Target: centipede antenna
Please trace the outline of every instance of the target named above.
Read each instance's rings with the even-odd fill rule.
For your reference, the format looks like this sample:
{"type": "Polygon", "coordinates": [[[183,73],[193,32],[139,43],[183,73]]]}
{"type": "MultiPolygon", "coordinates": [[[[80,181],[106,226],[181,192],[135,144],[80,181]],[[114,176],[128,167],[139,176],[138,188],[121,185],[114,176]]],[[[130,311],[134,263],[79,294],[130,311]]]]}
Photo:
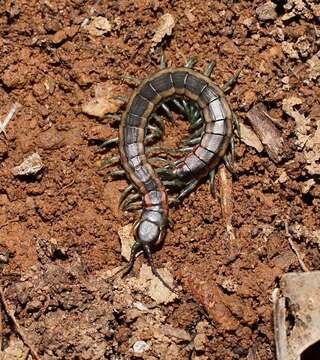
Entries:
{"type": "Polygon", "coordinates": [[[151,250],[148,244],[142,244],[143,248],[145,255],[146,255],[150,266],[153,274],[160,280],[162,284],[166,287],[172,292],[176,294],[177,294],[176,290],[167,283],[162,277],[158,271],[153,261],[151,250]]]}
{"type": "Polygon", "coordinates": [[[129,263],[125,266],[121,268],[114,274],[108,279],[113,280],[121,273],[121,278],[122,278],[128,274],[129,274],[133,267],[135,261],[136,255],[138,252],[141,246],[141,244],[136,242],[132,247],[131,250],[130,258],[129,263]]]}

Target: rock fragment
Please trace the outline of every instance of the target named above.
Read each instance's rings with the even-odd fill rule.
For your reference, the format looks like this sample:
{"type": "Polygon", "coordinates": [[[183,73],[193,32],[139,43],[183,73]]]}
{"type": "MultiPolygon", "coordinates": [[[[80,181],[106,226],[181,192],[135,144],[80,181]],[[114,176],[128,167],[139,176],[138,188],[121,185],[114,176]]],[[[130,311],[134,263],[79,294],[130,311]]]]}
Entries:
{"type": "Polygon", "coordinates": [[[258,19],[263,22],[265,21],[274,20],[277,18],[277,14],[275,10],[276,6],[273,2],[269,1],[268,1],[263,4],[256,9],[256,14],[258,19]]]}
{"type": "Polygon", "coordinates": [[[95,89],[95,97],[82,105],[82,111],[88,115],[93,116],[98,118],[102,118],[108,113],[116,113],[120,108],[124,101],[115,98],[115,88],[113,84],[108,82],[102,83],[97,85],[95,89]]]}
{"type": "Polygon", "coordinates": [[[110,32],[112,27],[111,26],[111,25],[107,18],[100,16],[96,17],[94,17],[90,24],[86,26],[86,28],[91,36],[97,36],[95,37],[101,36],[110,32]]]}
{"type": "Polygon", "coordinates": [[[149,349],[149,345],[144,341],[139,340],[134,343],[133,348],[134,352],[140,354],[148,350],[149,349]]]}
{"type": "Polygon", "coordinates": [[[162,41],[165,36],[170,36],[172,33],[175,23],[174,17],[169,13],[166,13],[160,18],[159,25],[152,39],[153,46],[155,46],[162,41]]]}
{"type": "Polygon", "coordinates": [[[134,235],[133,237],[132,230],[132,224],[128,224],[120,229],[118,232],[121,242],[121,255],[128,261],[129,261],[132,247],[135,242],[134,235]]]}
{"type": "MultiPolygon", "coordinates": [[[[167,304],[173,301],[177,298],[177,294],[174,293],[167,288],[152,272],[150,267],[144,264],[141,267],[139,277],[140,282],[147,284],[148,291],[148,295],[158,304],[167,304]]],[[[163,279],[163,280],[167,282],[169,286],[173,287],[173,278],[169,271],[165,268],[160,268],[162,269],[158,269],[159,273],[163,279]]]]}
{"type": "Polygon", "coordinates": [[[35,175],[44,168],[44,165],[39,154],[37,153],[33,153],[33,154],[27,157],[20,165],[13,168],[12,172],[14,176],[28,176],[35,175]]]}
{"type": "Polygon", "coordinates": [[[179,328],[175,328],[169,325],[165,325],[163,326],[162,327],[162,332],[165,336],[172,337],[176,338],[183,341],[189,342],[191,341],[191,337],[189,333],[183,329],[179,328]]]}

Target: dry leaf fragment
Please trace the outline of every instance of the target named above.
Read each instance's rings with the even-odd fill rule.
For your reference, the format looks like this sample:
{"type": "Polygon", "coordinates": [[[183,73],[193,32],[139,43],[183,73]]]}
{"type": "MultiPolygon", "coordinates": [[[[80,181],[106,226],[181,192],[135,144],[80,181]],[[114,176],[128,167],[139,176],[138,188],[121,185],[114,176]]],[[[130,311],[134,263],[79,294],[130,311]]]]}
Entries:
{"type": "Polygon", "coordinates": [[[307,62],[310,67],[310,77],[312,80],[316,80],[320,75],[320,60],[319,55],[320,57],[320,52],[318,52],[318,53],[312,56],[307,62]]]}
{"type": "Polygon", "coordinates": [[[283,158],[285,154],[285,145],[281,133],[275,125],[272,119],[268,114],[265,106],[261,103],[254,106],[247,114],[250,124],[259,138],[269,156],[274,162],[279,163],[283,158]]]}
{"type": "Polygon", "coordinates": [[[262,152],[263,150],[263,146],[261,142],[253,130],[247,126],[241,123],[240,124],[240,128],[241,140],[247,145],[255,148],[258,152],[262,152]]]}
{"type": "MultiPolygon", "coordinates": [[[[139,281],[143,283],[147,284],[148,290],[148,295],[158,304],[167,304],[173,301],[177,298],[177,294],[174,293],[167,288],[152,272],[151,268],[144,263],[141,267],[139,277],[139,281]]],[[[173,286],[173,278],[169,271],[165,268],[158,269],[161,276],[169,285],[169,286],[173,286]]]]}
{"type": "Polygon", "coordinates": [[[296,145],[297,143],[298,147],[302,149],[305,145],[306,141],[308,140],[308,136],[307,134],[310,128],[310,124],[303,114],[300,114],[299,111],[298,111],[293,108],[297,105],[301,105],[303,102],[303,100],[297,97],[293,96],[292,97],[284,99],[282,103],[282,107],[285,113],[292,117],[295,120],[296,124],[296,130],[295,128],[297,138],[296,145]]]}
{"type": "Polygon", "coordinates": [[[166,35],[170,36],[175,25],[175,21],[173,16],[169,13],[165,13],[160,19],[159,23],[160,23],[152,39],[153,45],[154,46],[155,46],[162,41],[162,40],[166,35]]]}
{"type": "Polygon", "coordinates": [[[303,101],[297,97],[291,97],[283,100],[282,107],[285,112],[294,119],[296,124],[295,131],[297,137],[296,144],[298,148],[302,150],[305,157],[307,163],[306,168],[310,175],[320,175],[320,168],[319,164],[320,158],[320,120],[318,117],[316,120],[316,124],[317,128],[315,132],[310,133],[311,125],[311,117],[306,117],[298,111],[294,109],[294,106],[302,104],[303,101]]]}

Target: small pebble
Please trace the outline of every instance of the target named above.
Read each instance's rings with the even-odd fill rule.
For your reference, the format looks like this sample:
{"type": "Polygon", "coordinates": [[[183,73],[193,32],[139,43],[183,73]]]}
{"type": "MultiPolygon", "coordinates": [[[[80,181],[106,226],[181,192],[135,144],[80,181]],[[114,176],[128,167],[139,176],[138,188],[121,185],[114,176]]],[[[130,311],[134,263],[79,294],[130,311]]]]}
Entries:
{"type": "Polygon", "coordinates": [[[274,20],[277,18],[277,14],[275,10],[276,6],[273,2],[269,1],[267,1],[267,2],[260,6],[256,9],[256,13],[259,20],[262,21],[274,20]]]}
{"type": "Polygon", "coordinates": [[[138,341],[133,345],[133,349],[135,353],[142,353],[148,350],[149,349],[149,345],[144,341],[138,341]]]}
{"type": "Polygon", "coordinates": [[[13,168],[12,171],[13,175],[18,176],[28,176],[37,174],[41,169],[43,169],[44,165],[39,154],[37,153],[33,153],[33,154],[26,158],[20,165],[13,168]]]}
{"type": "Polygon", "coordinates": [[[147,311],[149,310],[147,306],[142,303],[138,301],[137,302],[133,302],[133,306],[137,309],[141,311],[147,311]]]}
{"type": "Polygon", "coordinates": [[[208,341],[208,339],[206,335],[204,334],[197,334],[194,339],[193,341],[194,345],[196,351],[203,351],[205,350],[205,346],[208,341]]]}

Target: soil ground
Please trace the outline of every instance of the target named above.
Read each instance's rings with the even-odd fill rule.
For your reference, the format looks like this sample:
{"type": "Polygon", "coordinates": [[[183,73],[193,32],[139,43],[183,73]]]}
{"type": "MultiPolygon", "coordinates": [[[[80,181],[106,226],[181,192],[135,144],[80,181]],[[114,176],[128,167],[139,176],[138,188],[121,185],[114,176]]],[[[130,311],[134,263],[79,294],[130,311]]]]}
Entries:
{"type": "MultiPolygon", "coordinates": [[[[275,359],[272,318],[272,293],[283,273],[301,270],[298,260],[288,241],[288,230],[306,266],[311,270],[320,269],[319,253],[320,203],[319,158],[310,159],[314,147],[304,145],[320,130],[320,59],[320,10],[317,1],[193,1],[123,0],[119,1],[43,0],[0,1],[1,56],[0,61],[0,115],[3,120],[13,104],[18,103],[19,107],[0,139],[0,247],[1,281],[5,299],[27,339],[42,359],[256,359],[267,360],[275,359]],[[135,87],[134,82],[120,81],[120,77],[132,76],[143,79],[158,69],[162,51],[171,67],[182,66],[191,55],[199,58],[195,68],[201,72],[210,60],[216,63],[213,80],[221,86],[239,69],[243,70],[237,83],[226,97],[242,124],[249,125],[247,113],[255,104],[262,102],[278,128],[285,143],[285,153],[281,162],[273,162],[266,151],[259,152],[236,138],[236,174],[233,178],[233,207],[231,224],[236,238],[231,243],[222,214],[219,198],[210,196],[207,182],[198,187],[171,215],[174,225],[168,232],[163,247],[154,253],[156,266],[168,269],[184,295],[166,303],[160,303],[150,298],[136,275],[146,260],[140,257],[131,276],[111,284],[105,280],[109,271],[123,264],[118,230],[136,220],[136,214],[118,210],[118,201],[127,181],[104,181],[105,170],[98,170],[98,163],[109,154],[98,150],[103,138],[117,134],[117,128],[109,117],[89,115],[83,108],[97,96],[97,85],[107,94],[130,96],[135,87]],[[14,176],[13,169],[36,151],[41,157],[44,167],[36,176],[14,176]],[[175,23],[171,34],[155,42],[153,37],[160,25],[161,16],[170,13],[175,23]],[[293,116],[289,116],[284,105],[286,98],[295,101],[293,116]],[[100,16],[104,22],[93,30],[89,26],[100,16]]],[[[3,308],[0,323],[2,359],[33,359],[3,308]]],[[[167,125],[167,136],[173,145],[176,135],[187,132],[187,126],[179,121],[177,126],[167,125]]],[[[218,194],[222,184],[217,176],[218,194]]]]}

